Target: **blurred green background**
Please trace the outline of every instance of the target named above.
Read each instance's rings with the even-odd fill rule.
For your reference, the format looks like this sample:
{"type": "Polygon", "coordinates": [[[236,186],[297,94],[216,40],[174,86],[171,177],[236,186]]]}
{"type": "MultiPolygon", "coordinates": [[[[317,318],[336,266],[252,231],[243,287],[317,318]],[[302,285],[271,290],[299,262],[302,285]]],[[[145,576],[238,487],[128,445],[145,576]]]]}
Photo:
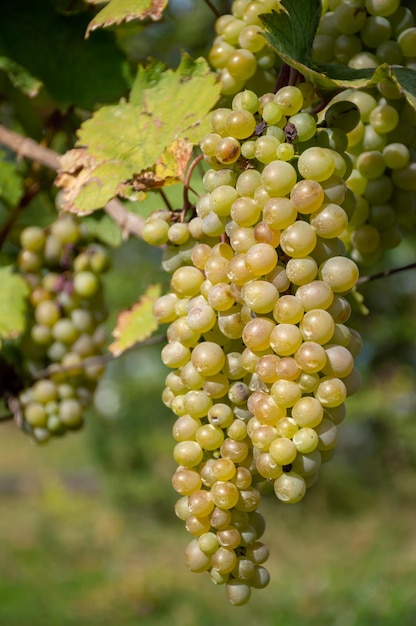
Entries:
{"type": "MultiPolygon", "coordinates": [[[[361,288],[371,315],[355,314],[350,324],[361,332],[366,345],[357,362],[363,374],[362,390],[348,401],[348,417],[340,427],[340,438],[333,461],[321,468],[320,479],[301,503],[291,507],[277,502],[273,495],[265,495],[261,509],[268,522],[264,540],[272,551],[267,565],[272,577],[268,589],[254,592],[250,604],[238,609],[227,604],[223,588],[213,586],[207,575],[189,574],[183,563],[183,551],[190,538],[172,510],[176,497],[170,483],[173,470],[171,428],[175,417],[161,404],[160,395],[167,372],[159,361],[160,346],[142,348],[128,353],[110,364],[96,396],[96,410],[89,413],[84,430],[38,448],[11,423],[0,425],[0,624],[7,626],[164,626],[240,626],[242,618],[254,626],[413,626],[416,622],[416,349],[416,316],[415,271],[373,282],[361,288]]],[[[128,24],[117,30],[117,41],[133,63],[144,61],[149,51],[175,64],[184,45],[191,51],[206,51],[214,23],[205,4],[183,1],[172,2],[162,24],[128,24]]],[[[160,253],[137,241],[130,241],[114,251],[113,272],[105,278],[111,316],[107,328],[113,328],[117,311],[133,305],[148,283],[166,279],[160,271],[160,253]]],[[[39,120],[49,112],[42,99],[27,100],[0,75],[0,85],[9,100],[0,107],[0,121],[19,124],[38,138],[43,134],[39,120]]],[[[414,238],[387,256],[375,271],[414,261],[414,238]]]]}

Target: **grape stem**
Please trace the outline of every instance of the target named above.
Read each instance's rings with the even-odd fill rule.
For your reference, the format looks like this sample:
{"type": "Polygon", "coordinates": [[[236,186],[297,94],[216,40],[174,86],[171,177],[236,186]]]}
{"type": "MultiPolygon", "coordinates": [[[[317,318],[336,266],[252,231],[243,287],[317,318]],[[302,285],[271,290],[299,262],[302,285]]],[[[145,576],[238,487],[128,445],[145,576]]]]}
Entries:
{"type": "Polygon", "coordinates": [[[162,198],[165,205],[170,212],[173,212],[173,208],[166,194],[161,187],[160,189],[159,187],[158,191],[162,198]]]}
{"type": "Polygon", "coordinates": [[[276,94],[278,90],[284,86],[287,86],[290,77],[291,69],[292,69],[288,64],[284,63],[283,63],[280,69],[275,86],[274,91],[276,94]]]}
{"type": "Polygon", "coordinates": [[[190,183],[194,170],[199,163],[203,160],[204,156],[203,154],[200,154],[192,161],[188,168],[184,182],[183,203],[183,209],[181,215],[181,222],[184,222],[186,214],[191,207],[191,203],[189,199],[189,191],[191,190],[190,183]]]}
{"type": "Polygon", "coordinates": [[[323,110],[327,106],[330,101],[330,99],[324,98],[322,98],[318,104],[312,109],[310,113],[311,115],[316,114],[323,110]]]}
{"type": "Polygon", "coordinates": [[[405,271],[416,268],[416,261],[406,265],[395,268],[388,269],[378,273],[366,276],[359,278],[356,284],[359,286],[375,280],[381,279],[400,272],[405,271]]]}
{"type": "MultiPolygon", "coordinates": [[[[49,148],[42,146],[32,139],[23,136],[9,129],[0,124],[0,144],[5,146],[17,154],[17,158],[25,158],[45,166],[57,172],[60,168],[60,155],[49,148]]],[[[125,238],[131,235],[141,238],[144,220],[141,216],[125,209],[124,205],[116,198],[112,198],[103,208],[108,215],[119,225],[125,238]]],[[[9,231],[5,230],[7,225],[6,223],[2,229],[0,237],[0,245],[3,243],[9,231]]],[[[20,211],[22,207],[15,207],[20,211]]],[[[9,220],[13,217],[11,214],[9,220]]]]}
{"type": "Polygon", "coordinates": [[[213,4],[210,0],[204,0],[206,4],[213,13],[217,18],[220,17],[221,13],[218,10],[213,4]]]}

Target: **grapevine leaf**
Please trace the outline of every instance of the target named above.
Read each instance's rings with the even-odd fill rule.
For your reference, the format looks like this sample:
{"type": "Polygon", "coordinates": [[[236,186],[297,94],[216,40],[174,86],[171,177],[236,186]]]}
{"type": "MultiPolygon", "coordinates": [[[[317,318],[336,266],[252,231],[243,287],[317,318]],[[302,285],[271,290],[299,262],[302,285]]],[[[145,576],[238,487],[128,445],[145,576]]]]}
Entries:
{"type": "Polygon", "coordinates": [[[2,198],[9,206],[16,206],[22,197],[23,195],[23,179],[16,170],[16,165],[8,161],[4,160],[4,153],[0,153],[0,199],[2,198]]]}
{"type": "Polygon", "coordinates": [[[3,70],[7,75],[13,85],[29,97],[35,97],[38,93],[42,85],[42,83],[22,66],[6,56],[0,56],[0,70],[3,70]]]}
{"type": "Polygon", "coordinates": [[[115,43],[112,33],[106,32],[98,32],[87,41],[83,38],[90,17],[85,13],[68,15],[57,13],[49,0],[16,0],[12,2],[2,2],[0,28],[1,55],[11,59],[42,83],[50,96],[63,106],[79,106],[91,110],[100,102],[113,102],[126,92],[127,84],[123,71],[125,57],[115,43]]]}
{"type": "Polygon", "coordinates": [[[163,186],[170,184],[174,184],[183,179],[186,169],[186,167],[192,153],[193,147],[192,143],[182,139],[178,139],[168,146],[159,159],[156,161],[154,169],[147,170],[134,177],[133,186],[134,191],[140,191],[163,186]]]}
{"type": "Polygon", "coordinates": [[[109,347],[110,352],[115,356],[118,356],[137,343],[146,340],[158,328],[158,324],[152,313],[154,303],[161,294],[161,288],[160,284],[149,285],[144,295],[143,293],[138,302],[129,310],[121,312],[118,318],[117,324],[113,332],[115,340],[109,347]]]}
{"type": "Polygon", "coordinates": [[[281,10],[278,12],[273,12],[262,15],[261,19],[266,27],[266,37],[278,53],[292,60],[300,62],[307,66],[311,66],[311,59],[312,45],[315,34],[318,27],[322,9],[320,0],[281,0],[281,10]]]}
{"type": "Polygon", "coordinates": [[[159,62],[151,63],[147,69],[140,68],[128,102],[122,100],[117,105],[101,107],[78,131],[80,147],[63,156],[61,172],[56,183],[65,189],[64,204],[66,209],[76,212],[87,213],[103,207],[106,202],[116,195],[127,195],[131,187],[139,191],[183,181],[184,173],[194,144],[198,143],[208,129],[208,113],[219,99],[220,87],[215,74],[211,72],[205,60],[201,59],[194,61],[185,55],[177,70],[166,69],[162,70],[159,62]],[[130,182],[137,180],[137,189],[130,182]]]}
{"type": "Polygon", "coordinates": [[[390,81],[397,85],[402,91],[412,106],[416,107],[416,72],[412,69],[391,67],[387,64],[381,64],[376,69],[368,68],[359,70],[340,64],[313,64],[311,58],[312,45],[321,12],[321,0],[282,0],[281,4],[282,8],[279,12],[275,11],[259,16],[265,27],[265,37],[273,48],[285,63],[299,71],[306,79],[313,84],[318,93],[329,97],[334,93],[347,88],[366,88],[381,83],[390,81]]]}
{"type": "Polygon", "coordinates": [[[28,286],[21,276],[13,272],[12,266],[0,267],[0,339],[11,339],[16,337],[24,331],[26,323],[25,319],[26,305],[26,298],[29,292],[28,286]]]}
{"type": "Polygon", "coordinates": [[[402,67],[395,67],[393,71],[396,77],[398,83],[400,87],[403,91],[409,103],[416,109],[416,72],[415,70],[402,67]]]}
{"type": "MultiPolygon", "coordinates": [[[[154,21],[160,20],[162,16],[163,11],[167,4],[167,0],[109,0],[108,4],[97,14],[89,24],[86,33],[87,38],[90,32],[100,27],[106,27],[137,19],[141,19],[150,18],[154,21]]],[[[101,3],[101,0],[93,0],[93,4],[101,3]]]]}

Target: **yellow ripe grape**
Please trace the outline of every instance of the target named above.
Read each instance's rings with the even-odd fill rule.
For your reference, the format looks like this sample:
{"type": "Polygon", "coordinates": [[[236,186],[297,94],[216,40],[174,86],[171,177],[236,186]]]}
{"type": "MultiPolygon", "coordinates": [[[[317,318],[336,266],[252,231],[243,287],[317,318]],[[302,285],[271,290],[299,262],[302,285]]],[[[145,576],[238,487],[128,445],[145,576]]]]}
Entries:
{"type": "Polygon", "coordinates": [[[321,185],[315,180],[306,179],[300,181],[295,184],[290,193],[290,200],[297,211],[303,214],[309,214],[318,210],[322,204],[324,197],[324,191],[321,185]]]}

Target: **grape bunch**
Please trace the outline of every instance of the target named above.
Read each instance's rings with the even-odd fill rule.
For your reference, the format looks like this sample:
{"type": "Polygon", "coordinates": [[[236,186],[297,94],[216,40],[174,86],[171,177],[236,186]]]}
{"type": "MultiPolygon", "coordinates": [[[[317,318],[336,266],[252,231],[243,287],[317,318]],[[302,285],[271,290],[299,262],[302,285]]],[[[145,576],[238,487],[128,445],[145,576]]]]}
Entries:
{"type": "Polygon", "coordinates": [[[355,103],[360,110],[361,119],[358,125],[349,133],[347,151],[352,160],[353,168],[346,184],[357,196],[356,210],[351,219],[348,230],[343,239],[349,249],[352,258],[360,263],[371,264],[378,260],[382,251],[398,246],[402,239],[402,227],[413,230],[416,223],[416,113],[404,98],[389,100],[370,91],[346,90],[343,94],[343,99],[355,103]]]}
{"type": "MultiPolygon", "coordinates": [[[[386,81],[369,90],[344,90],[337,98],[354,102],[360,109],[361,121],[349,134],[346,151],[352,158],[354,166],[346,185],[357,195],[357,210],[350,222],[348,232],[343,239],[347,245],[351,255],[357,262],[368,265],[377,261],[382,251],[396,247],[402,239],[401,227],[414,229],[416,219],[416,113],[406,100],[398,86],[391,81],[386,81]]],[[[336,0],[325,4],[314,44],[314,61],[331,63],[334,59],[355,69],[376,68],[380,63],[413,68],[416,48],[416,29],[412,12],[397,0],[357,2],[352,1],[340,2],[336,0]]]]}
{"type": "Polygon", "coordinates": [[[102,325],[106,315],[100,275],[109,268],[109,256],[106,248],[90,239],[84,232],[77,219],[69,215],[62,215],[46,229],[31,225],[23,229],[20,236],[21,248],[17,263],[20,271],[30,288],[29,305],[30,310],[29,333],[24,336],[20,346],[25,383],[18,397],[20,403],[24,430],[40,443],[47,441],[52,435],[59,436],[69,430],[76,430],[82,426],[84,409],[91,403],[92,395],[98,381],[104,370],[102,350],[107,338],[102,325]]]}
{"type": "Polygon", "coordinates": [[[335,62],[346,64],[354,69],[375,68],[382,63],[398,66],[414,67],[414,61],[416,45],[416,31],[414,17],[410,9],[400,5],[400,0],[330,0],[323,4],[322,15],[313,46],[313,58],[317,63],[335,62]]]}
{"type": "Polygon", "coordinates": [[[279,58],[267,45],[259,15],[279,10],[280,6],[279,0],[234,0],[231,7],[231,13],[220,16],[216,21],[215,26],[216,35],[207,58],[213,67],[218,70],[224,96],[231,96],[242,90],[244,86],[254,89],[258,94],[273,88],[276,80],[276,70],[281,64],[279,58]]]}
{"type": "Polygon", "coordinates": [[[262,484],[271,483],[279,501],[296,504],[316,480],[321,463],[330,459],[337,439],[337,427],[345,415],[345,399],[359,388],[360,376],[353,363],[362,346],[359,334],[346,324],[352,311],[345,295],[354,287],[359,275],[355,262],[347,257],[341,239],[356,208],[355,197],[345,183],[352,170],[352,161],[344,151],[348,135],[361,119],[358,106],[348,101],[335,102],[325,113],[325,127],[317,128],[316,117],[303,110],[303,92],[293,85],[259,97],[249,89],[234,95],[231,108],[219,108],[211,114],[211,132],[204,137],[200,146],[209,167],[202,179],[206,193],[197,199],[194,212],[185,219],[174,212],[157,211],[147,219],[142,236],[150,245],[166,244],[164,268],[171,273],[170,291],[155,302],[154,314],[159,323],[168,323],[167,342],[161,353],[163,363],[172,370],[167,376],[162,399],[177,417],[173,427],[175,470],[172,486],[180,495],[175,511],[193,537],[186,551],[186,563],[193,572],[209,571],[213,583],[225,584],[228,601],[238,605],[248,601],[252,588],[263,588],[270,580],[265,566],[268,548],[260,541],[265,523],[259,511],[262,484]],[[335,140],[326,148],[328,138],[335,140]]]}

